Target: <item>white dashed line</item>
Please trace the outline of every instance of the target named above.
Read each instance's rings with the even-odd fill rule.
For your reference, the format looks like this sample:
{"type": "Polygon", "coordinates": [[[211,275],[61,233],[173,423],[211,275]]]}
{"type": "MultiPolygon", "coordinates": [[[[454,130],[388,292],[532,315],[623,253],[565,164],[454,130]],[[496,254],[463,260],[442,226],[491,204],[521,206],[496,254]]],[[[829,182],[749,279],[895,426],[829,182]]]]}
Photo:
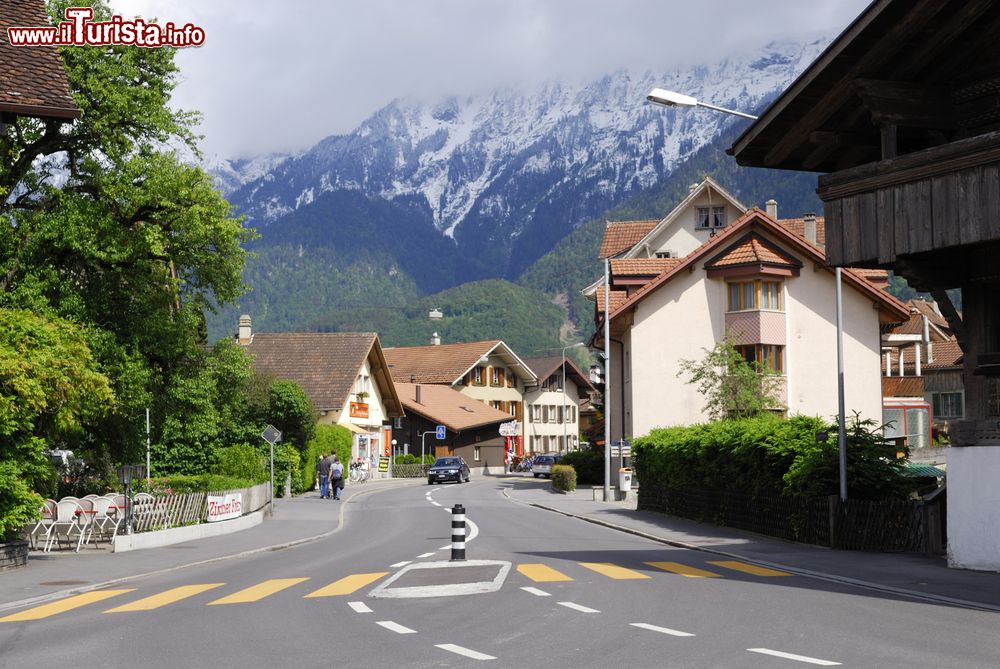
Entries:
{"type": "Polygon", "coordinates": [[[498,658],[483,653],[452,644],[436,644],[435,647],[473,659],[478,660],[493,660],[498,658]]]}
{"type": "Polygon", "coordinates": [[[426,558],[430,557],[434,555],[434,552],[427,552],[429,553],[424,553],[417,556],[417,558],[426,558]]]}
{"type": "Polygon", "coordinates": [[[788,653],[780,651],[763,648],[749,648],[748,651],[782,658],[821,666],[838,666],[842,663],[788,653]]]}
{"type": "Polygon", "coordinates": [[[440,507],[442,506],[439,502],[431,500],[433,501],[431,501],[432,505],[434,505],[440,507]]]}
{"type": "Polygon", "coordinates": [[[390,565],[390,568],[399,568],[407,565],[411,563],[413,561],[402,561],[394,564],[390,565]]]}
{"type": "Polygon", "coordinates": [[[349,606],[357,613],[372,613],[372,609],[368,607],[365,603],[356,601],[354,602],[349,602],[349,606]]]}
{"type": "Polygon", "coordinates": [[[550,594],[544,591],[534,587],[520,587],[524,591],[537,596],[544,597],[551,596],[550,594]]]}
{"type": "Polygon", "coordinates": [[[447,545],[442,547],[437,550],[449,550],[452,548],[451,544],[449,544],[447,545]]]}
{"type": "Polygon", "coordinates": [[[630,623],[630,625],[639,628],[674,636],[683,637],[691,637],[695,636],[694,634],[657,626],[645,623],[630,623]]]}
{"type": "Polygon", "coordinates": [[[401,625],[392,621],[378,621],[377,624],[391,631],[401,634],[411,634],[416,633],[416,631],[401,625]]]}
{"type": "Polygon", "coordinates": [[[595,609],[580,605],[570,602],[558,602],[558,604],[571,609],[579,611],[585,613],[600,613],[600,611],[595,609]]]}

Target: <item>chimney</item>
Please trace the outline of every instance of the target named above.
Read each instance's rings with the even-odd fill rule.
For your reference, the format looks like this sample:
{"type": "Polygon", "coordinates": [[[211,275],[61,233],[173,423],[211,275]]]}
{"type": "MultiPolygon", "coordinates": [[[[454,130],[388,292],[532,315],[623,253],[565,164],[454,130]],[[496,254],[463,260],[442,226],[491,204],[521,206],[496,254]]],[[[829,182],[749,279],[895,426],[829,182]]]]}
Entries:
{"type": "Polygon", "coordinates": [[[433,332],[430,339],[430,344],[436,346],[441,344],[441,339],[438,332],[433,332]]]}
{"type": "Polygon", "coordinates": [[[929,334],[929,320],[927,316],[923,314],[922,319],[922,339],[924,343],[926,352],[926,362],[929,364],[934,362],[932,343],[929,334]]]}
{"type": "Polygon", "coordinates": [[[816,217],[814,213],[808,213],[803,216],[804,226],[804,236],[809,242],[815,245],[817,244],[817,240],[816,217]]]}
{"type": "Polygon", "coordinates": [[[250,344],[252,340],[252,336],[251,319],[250,315],[245,314],[240,316],[239,320],[238,339],[238,343],[245,346],[250,344]]]}
{"type": "Polygon", "coordinates": [[[417,383],[415,386],[415,400],[417,404],[422,404],[421,399],[421,386],[417,383]]]}
{"type": "Polygon", "coordinates": [[[700,184],[694,183],[693,183],[689,185],[689,194],[694,192],[698,189],[699,185],[700,184]]]}
{"type": "Polygon", "coordinates": [[[765,203],[766,207],[766,212],[769,217],[777,221],[777,208],[778,204],[776,200],[770,199],[765,203]]]}

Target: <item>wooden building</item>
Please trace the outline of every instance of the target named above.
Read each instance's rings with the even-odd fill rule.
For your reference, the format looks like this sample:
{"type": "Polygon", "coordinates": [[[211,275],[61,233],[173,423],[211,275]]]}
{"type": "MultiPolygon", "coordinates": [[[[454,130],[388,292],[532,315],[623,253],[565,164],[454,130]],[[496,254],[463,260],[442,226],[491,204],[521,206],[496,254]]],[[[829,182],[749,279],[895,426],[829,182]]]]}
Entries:
{"type": "Polygon", "coordinates": [[[1000,425],[1000,203],[1000,42],[1000,4],[992,0],[875,0],[737,140],[730,151],[740,165],[820,172],[818,192],[824,203],[828,258],[832,265],[891,268],[917,289],[932,292],[964,353],[965,419],[952,425],[953,448],[948,457],[948,494],[949,560],[953,566],[1000,570],[1000,516],[986,494],[1000,482],[1000,425]],[[961,315],[944,291],[961,288],[961,315]]]}

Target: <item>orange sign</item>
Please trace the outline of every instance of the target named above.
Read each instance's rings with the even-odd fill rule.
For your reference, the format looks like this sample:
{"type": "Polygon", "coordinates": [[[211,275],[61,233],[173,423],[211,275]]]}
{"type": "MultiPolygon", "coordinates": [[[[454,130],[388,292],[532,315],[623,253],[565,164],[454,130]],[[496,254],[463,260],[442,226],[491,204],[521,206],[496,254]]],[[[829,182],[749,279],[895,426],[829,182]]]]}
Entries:
{"type": "Polygon", "coordinates": [[[369,418],[369,408],[368,403],[350,402],[349,409],[349,415],[353,418],[369,418]]]}

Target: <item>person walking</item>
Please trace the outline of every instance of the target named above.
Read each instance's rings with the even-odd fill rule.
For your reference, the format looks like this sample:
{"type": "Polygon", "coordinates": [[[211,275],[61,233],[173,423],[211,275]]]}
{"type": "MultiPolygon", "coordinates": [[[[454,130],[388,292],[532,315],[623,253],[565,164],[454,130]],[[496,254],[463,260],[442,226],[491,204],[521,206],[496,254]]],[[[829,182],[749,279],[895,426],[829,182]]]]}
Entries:
{"type": "Polygon", "coordinates": [[[331,492],[334,500],[339,500],[344,484],[344,467],[337,456],[334,456],[329,472],[331,492]]]}
{"type": "Polygon", "coordinates": [[[316,469],[320,484],[320,495],[321,499],[329,498],[329,480],[331,465],[331,460],[327,454],[323,454],[317,464],[316,469]]]}

